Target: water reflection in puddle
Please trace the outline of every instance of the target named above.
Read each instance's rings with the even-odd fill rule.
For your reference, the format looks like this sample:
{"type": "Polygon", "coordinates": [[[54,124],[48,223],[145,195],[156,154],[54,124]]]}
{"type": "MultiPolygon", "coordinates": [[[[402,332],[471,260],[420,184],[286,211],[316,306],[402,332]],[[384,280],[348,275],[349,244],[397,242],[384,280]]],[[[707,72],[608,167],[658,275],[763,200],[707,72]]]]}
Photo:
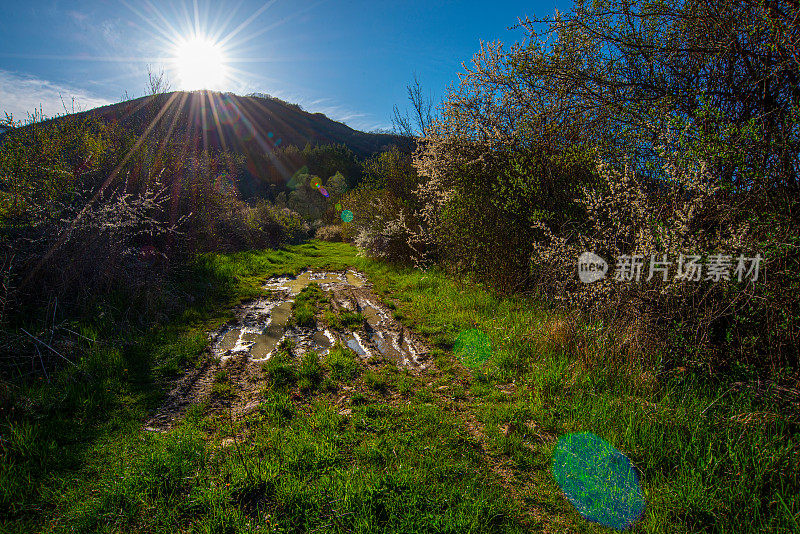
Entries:
{"type": "Polygon", "coordinates": [[[331,289],[335,286],[342,286],[363,287],[366,281],[363,275],[354,271],[340,272],[330,272],[326,271],[318,272],[308,270],[303,272],[294,278],[289,276],[274,278],[268,281],[263,288],[278,291],[284,291],[288,292],[290,296],[295,296],[301,292],[303,288],[314,282],[320,285],[323,290],[331,289]]]}
{"type": "Polygon", "coordinates": [[[240,325],[227,329],[222,335],[214,350],[222,360],[239,353],[246,353],[253,359],[267,359],[285,333],[291,311],[291,301],[275,302],[260,300],[245,305],[241,311],[240,325]]]}
{"type": "MultiPolygon", "coordinates": [[[[315,272],[308,270],[294,278],[286,276],[272,278],[263,285],[264,289],[286,294],[281,300],[261,299],[244,305],[238,312],[239,324],[222,329],[216,336],[217,340],[214,344],[214,351],[222,361],[238,354],[246,354],[252,361],[266,361],[283,338],[289,337],[295,340],[297,346],[305,350],[314,350],[324,355],[335,342],[338,336],[326,330],[287,328],[291,317],[293,298],[312,282],[319,284],[323,290],[337,289],[348,287],[363,287],[366,281],[363,275],[354,271],[340,272],[315,272]]],[[[362,355],[368,354],[358,339],[351,336],[352,347],[362,355]]]]}
{"type": "Polygon", "coordinates": [[[244,305],[237,311],[238,323],[221,330],[216,336],[217,341],[213,345],[215,354],[222,360],[233,357],[244,357],[256,362],[267,361],[283,339],[292,339],[300,353],[313,350],[324,356],[336,342],[341,342],[362,357],[370,357],[376,350],[384,356],[404,365],[420,365],[414,345],[405,338],[405,329],[397,324],[392,317],[364,293],[357,293],[352,290],[366,285],[366,278],[356,271],[336,272],[306,270],[295,277],[284,276],[269,279],[262,287],[272,292],[272,296],[244,305]],[[312,282],[320,285],[321,289],[334,292],[334,301],[338,308],[359,311],[363,314],[365,319],[364,332],[343,332],[326,330],[318,327],[308,328],[289,325],[294,297],[312,282]]]}
{"type": "Polygon", "coordinates": [[[346,345],[352,350],[361,356],[367,356],[368,352],[363,345],[357,333],[353,333],[345,336],[346,345]]]}
{"type": "Polygon", "coordinates": [[[332,335],[329,331],[325,330],[326,331],[319,331],[315,332],[312,336],[312,340],[315,348],[319,351],[325,351],[333,345],[334,339],[332,335]]]}

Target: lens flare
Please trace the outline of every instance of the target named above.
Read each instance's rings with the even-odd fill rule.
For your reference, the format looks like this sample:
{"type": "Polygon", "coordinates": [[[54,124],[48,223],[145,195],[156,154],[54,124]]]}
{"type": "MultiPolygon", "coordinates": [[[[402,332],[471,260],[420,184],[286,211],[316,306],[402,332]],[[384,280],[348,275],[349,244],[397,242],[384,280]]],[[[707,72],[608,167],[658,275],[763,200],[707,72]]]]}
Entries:
{"type": "Polygon", "coordinates": [[[349,210],[343,210],[341,214],[341,218],[343,222],[350,222],[353,220],[354,216],[353,212],[349,210]]]}
{"type": "Polygon", "coordinates": [[[255,132],[251,124],[247,121],[242,120],[233,124],[233,129],[235,134],[237,138],[243,141],[250,141],[254,139],[255,132]]]}
{"type": "Polygon", "coordinates": [[[237,105],[227,96],[223,96],[220,100],[220,102],[217,106],[217,111],[221,122],[228,125],[232,125],[241,121],[241,114],[237,105]]]}
{"type": "Polygon", "coordinates": [[[566,435],[559,438],[553,453],[552,464],[552,472],[564,494],[583,517],[590,521],[618,530],[624,530],[633,524],[643,513],[645,504],[636,469],[626,456],[607,442],[592,433],[587,432],[566,435]]]}
{"type": "Polygon", "coordinates": [[[454,347],[454,352],[461,360],[464,365],[471,368],[477,367],[481,365],[489,359],[491,355],[491,343],[489,337],[482,331],[478,329],[469,329],[459,333],[456,339],[454,347]]]}
{"type": "Polygon", "coordinates": [[[319,190],[322,195],[326,197],[329,197],[329,193],[328,192],[324,187],[320,186],[319,185],[319,190]]]}

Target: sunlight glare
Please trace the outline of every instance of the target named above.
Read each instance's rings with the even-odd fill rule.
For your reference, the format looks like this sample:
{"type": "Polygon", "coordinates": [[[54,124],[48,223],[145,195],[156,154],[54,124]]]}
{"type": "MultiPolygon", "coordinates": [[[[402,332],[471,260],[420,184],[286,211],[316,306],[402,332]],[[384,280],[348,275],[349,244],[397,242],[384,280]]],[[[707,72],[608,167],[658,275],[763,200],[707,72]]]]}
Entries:
{"type": "Polygon", "coordinates": [[[213,89],[221,89],[226,79],[226,58],[220,45],[203,36],[195,36],[189,39],[183,40],[177,44],[173,61],[177,72],[180,85],[182,90],[213,89]]]}

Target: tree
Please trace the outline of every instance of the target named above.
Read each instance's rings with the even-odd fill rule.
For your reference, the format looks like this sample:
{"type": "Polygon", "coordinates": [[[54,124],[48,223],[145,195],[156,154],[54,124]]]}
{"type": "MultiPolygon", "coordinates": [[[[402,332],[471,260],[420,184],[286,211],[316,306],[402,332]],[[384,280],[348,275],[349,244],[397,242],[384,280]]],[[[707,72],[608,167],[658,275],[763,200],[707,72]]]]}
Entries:
{"type": "Polygon", "coordinates": [[[337,199],[343,195],[347,190],[347,185],[346,180],[342,173],[338,171],[326,181],[325,188],[329,192],[331,199],[337,199]]]}
{"type": "Polygon", "coordinates": [[[151,65],[148,64],[146,68],[148,77],[148,83],[146,90],[148,95],[156,95],[169,92],[171,88],[171,84],[167,77],[163,67],[160,68],[158,72],[154,71],[151,65]]]}
{"type": "Polygon", "coordinates": [[[400,135],[404,135],[408,137],[425,137],[433,120],[433,98],[429,95],[425,96],[416,74],[414,74],[414,80],[413,84],[407,86],[408,98],[412,108],[412,115],[406,110],[405,114],[401,113],[397,105],[395,105],[392,120],[395,129],[400,135]]]}
{"type": "Polygon", "coordinates": [[[417,174],[412,165],[411,157],[396,147],[393,147],[386,151],[376,154],[364,161],[363,167],[364,173],[364,185],[374,189],[384,189],[403,203],[412,203],[415,198],[413,192],[418,184],[417,174]]]}

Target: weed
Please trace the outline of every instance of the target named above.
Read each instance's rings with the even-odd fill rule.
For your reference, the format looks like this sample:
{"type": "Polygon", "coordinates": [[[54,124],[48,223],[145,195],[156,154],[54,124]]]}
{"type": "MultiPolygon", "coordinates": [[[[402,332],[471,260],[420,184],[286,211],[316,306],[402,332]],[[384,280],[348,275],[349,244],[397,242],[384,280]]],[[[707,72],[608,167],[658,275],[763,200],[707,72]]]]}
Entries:
{"type": "Polygon", "coordinates": [[[345,311],[347,312],[342,313],[340,319],[343,326],[349,330],[356,330],[363,327],[365,323],[365,319],[362,313],[350,311],[345,311]]]}
{"type": "Polygon", "coordinates": [[[277,390],[285,390],[292,386],[297,380],[297,373],[292,363],[292,357],[290,352],[285,348],[280,348],[274,352],[272,356],[262,367],[268,381],[268,387],[277,390]]]}
{"type": "Polygon", "coordinates": [[[303,355],[300,364],[299,376],[300,380],[298,384],[301,390],[308,392],[314,390],[319,384],[322,378],[322,368],[320,363],[320,359],[317,353],[312,350],[303,355]]]}
{"type": "Polygon", "coordinates": [[[387,388],[387,377],[385,372],[367,371],[364,376],[364,381],[367,387],[373,390],[381,392],[385,392],[387,388]]]}
{"type": "Polygon", "coordinates": [[[342,330],[342,323],[339,315],[334,312],[330,310],[325,310],[323,313],[323,323],[329,328],[336,330],[342,330]]]}
{"type": "Polygon", "coordinates": [[[351,350],[342,346],[341,344],[337,343],[329,351],[325,359],[325,364],[330,370],[330,377],[334,380],[342,382],[350,381],[358,376],[361,370],[358,359],[351,350]]]}
{"type": "Polygon", "coordinates": [[[293,320],[298,326],[313,327],[316,325],[316,316],[317,310],[324,297],[323,293],[317,283],[313,282],[301,290],[292,305],[293,315],[293,320]]]}

